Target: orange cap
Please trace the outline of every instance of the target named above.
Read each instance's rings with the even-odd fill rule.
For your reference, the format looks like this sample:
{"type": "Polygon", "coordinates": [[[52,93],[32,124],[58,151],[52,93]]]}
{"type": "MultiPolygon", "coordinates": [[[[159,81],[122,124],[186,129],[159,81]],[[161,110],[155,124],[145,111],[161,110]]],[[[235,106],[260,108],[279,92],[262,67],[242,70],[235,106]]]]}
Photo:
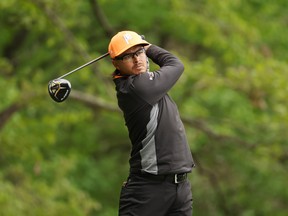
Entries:
{"type": "Polygon", "coordinates": [[[136,45],[149,45],[149,43],[147,41],[143,40],[141,36],[135,32],[131,31],[120,31],[122,32],[118,32],[111,40],[108,47],[108,51],[112,59],[120,55],[127,50],[132,47],[136,45]]]}

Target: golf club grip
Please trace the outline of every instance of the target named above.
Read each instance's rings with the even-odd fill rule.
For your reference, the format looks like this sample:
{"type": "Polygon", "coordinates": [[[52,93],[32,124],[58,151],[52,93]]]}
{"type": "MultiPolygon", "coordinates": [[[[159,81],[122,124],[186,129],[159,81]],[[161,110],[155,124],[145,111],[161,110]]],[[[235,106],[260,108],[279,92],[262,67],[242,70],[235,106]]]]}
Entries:
{"type": "Polygon", "coordinates": [[[61,79],[81,69],[97,61],[98,61],[103,58],[109,55],[108,51],[107,53],[106,53],[99,57],[95,59],[90,61],[83,65],[65,74],[57,78],[57,79],[61,79]]]}

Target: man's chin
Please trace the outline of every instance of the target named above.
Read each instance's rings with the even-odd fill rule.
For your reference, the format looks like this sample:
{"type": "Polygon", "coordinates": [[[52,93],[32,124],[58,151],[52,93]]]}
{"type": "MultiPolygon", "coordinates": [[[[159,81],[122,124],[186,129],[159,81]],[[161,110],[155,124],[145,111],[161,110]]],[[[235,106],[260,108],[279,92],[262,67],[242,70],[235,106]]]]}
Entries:
{"type": "Polygon", "coordinates": [[[138,67],[140,68],[136,68],[135,71],[138,75],[139,74],[146,72],[146,69],[143,67],[138,67]]]}

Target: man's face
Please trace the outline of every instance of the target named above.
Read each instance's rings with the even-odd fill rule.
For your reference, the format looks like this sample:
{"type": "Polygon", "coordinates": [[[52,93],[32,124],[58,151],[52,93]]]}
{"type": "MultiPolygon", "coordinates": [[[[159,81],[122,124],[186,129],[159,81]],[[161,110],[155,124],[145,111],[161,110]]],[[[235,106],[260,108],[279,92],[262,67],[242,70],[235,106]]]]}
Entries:
{"type": "Polygon", "coordinates": [[[119,56],[115,58],[112,62],[116,69],[120,71],[122,75],[137,75],[141,73],[146,72],[147,68],[147,59],[146,55],[145,50],[142,45],[139,45],[132,47],[119,56]]]}

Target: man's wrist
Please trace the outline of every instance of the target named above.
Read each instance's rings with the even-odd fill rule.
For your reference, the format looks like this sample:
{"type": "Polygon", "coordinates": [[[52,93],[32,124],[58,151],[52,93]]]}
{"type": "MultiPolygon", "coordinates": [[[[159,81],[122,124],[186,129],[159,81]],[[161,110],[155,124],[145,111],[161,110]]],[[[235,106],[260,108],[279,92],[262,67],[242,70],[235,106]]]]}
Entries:
{"type": "Polygon", "coordinates": [[[144,48],[146,51],[150,48],[152,44],[151,44],[144,46],[144,48]]]}

